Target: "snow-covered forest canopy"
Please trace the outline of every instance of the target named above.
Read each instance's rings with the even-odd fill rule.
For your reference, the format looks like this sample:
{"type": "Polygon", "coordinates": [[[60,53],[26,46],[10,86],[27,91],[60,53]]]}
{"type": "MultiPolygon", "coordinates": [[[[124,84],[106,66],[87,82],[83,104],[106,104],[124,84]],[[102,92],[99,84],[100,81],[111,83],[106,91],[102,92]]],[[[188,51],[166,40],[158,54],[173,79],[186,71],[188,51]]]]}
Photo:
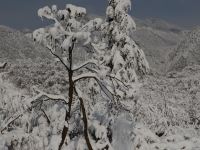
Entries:
{"type": "MultiPolygon", "coordinates": [[[[131,15],[129,14],[132,6],[131,0],[108,0],[108,4],[106,10],[104,18],[90,17],[85,8],[71,4],[67,4],[61,8],[56,5],[42,7],[37,11],[40,21],[48,20],[49,25],[35,30],[27,37],[32,39],[36,45],[42,46],[47,53],[43,58],[39,58],[35,61],[20,62],[20,66],[16,65],[11,65],[5,61],[0,64],[0,150],[184,150],[196,150],[200,149],[200,144],[199,127],[200,123],[199,100],[198,88],[200,87],[198,82],[199,76],[194,69],[187,67],[180,73],[169,72],[166,77],[161,76],[150,67],[145,55],[140,45],[134,40],[133,35],[137,29],[136,24],[131,15]],[[187,78],[189,74],[195,74],[191,78],[187,78]],[[181,76],[181,80],[176,78],[181,76]]],[[[195,70],[200,70],[197,65],[195,70]]]]}

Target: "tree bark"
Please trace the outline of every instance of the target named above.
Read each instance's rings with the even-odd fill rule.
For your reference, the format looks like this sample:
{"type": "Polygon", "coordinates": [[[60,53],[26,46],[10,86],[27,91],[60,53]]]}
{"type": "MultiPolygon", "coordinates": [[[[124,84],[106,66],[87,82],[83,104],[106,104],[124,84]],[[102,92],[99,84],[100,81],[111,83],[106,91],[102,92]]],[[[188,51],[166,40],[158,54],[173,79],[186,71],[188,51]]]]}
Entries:
{"type": "MultiPolygon", "coordinates": [[[[69,71],[69,90],[68,95],[69,97],[68,110],[66,110],[65,123],[66,121],[69,125],[69,121],[71,116],[71,108],[73,99],[73,95],[74,89],[73,91],[74,87],[74,84],[72,80],[73,72],[69,71]]],[[[62,138],[61,142],[59,146],[59,150],[61,150],[62,147],[65,141],[68,131],[69,127],[65,125],[64,125],[62,133],[62,138]]]]}
{"type": "Polygon", "coordinates": [[[69,88],[68,95],[69,99],[68,106],[68,110],[66,110],[65,123],[67,123],[68,125],[67,127],[66,124],[64,125],[62,133],[62,137],[61,137],[62,139],[59,146],[58,150],[61,150],[64,143],[69,129],[69,121],[71,117],[71,109],[73,100],[74,88],[73,76],[72,63],[73,63],[72,60],[72,54],[74,46],[74,41],[71,48],[69,48],[69,61],[70,67],[68,71],[69,83],[69,88]]]}
{"type": "Polygon", "coordinates": [[[84,134],[86,142],[88,149],[89,150],[93,150],[92,145],[91,145],[88,133],[88,125],[86,111],[84,106],[83,99],[81,97],[79,98],[80,102],[81,110],[83,114],[84,129],[84,134]]]}

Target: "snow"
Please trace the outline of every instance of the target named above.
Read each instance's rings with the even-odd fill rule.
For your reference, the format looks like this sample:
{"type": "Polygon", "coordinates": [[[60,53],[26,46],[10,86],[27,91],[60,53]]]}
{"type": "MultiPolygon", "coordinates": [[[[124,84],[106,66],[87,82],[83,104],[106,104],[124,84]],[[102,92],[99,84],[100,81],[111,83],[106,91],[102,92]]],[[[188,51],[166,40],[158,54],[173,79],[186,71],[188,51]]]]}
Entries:
{"type": "Polygon", "coordinates": [[[82,27],[83,30],[86,31],[94,31],[100,28],[103,22],[104,21],[100,18],[96,18],[92,20],[91,20],[82,27]]]}
{"type": "Polygon", "coordinates": [[[76,6],[71,4],[67,4],[66,7],[66,9],[70,11],[70,16],[72,17],[81,16],[79,17],[86,15],[86,13],[87,13],[85,8],[76,6]]]}
{"type": "Polygon", "coordinates": [[[80,29],[81,25],[82,24],[75,19],[76,18],[73,18],[69,19],[67,23],[68,23],[68,24],[71,28],[76,30],[80,29]]]}
{"type": "Polygon", "coordinates": [[[107,17],[109,18],[113,18],[114,16],[114,11],[113,7],[109,6],[108,5],[106,12],[107,17]]]}
{"type": "Polygon", "coordinates": [[[41,43],[42,43],[43,39],[44,40],[46,32],[44,28],[38,28],[40,29],[36,29],[33,33],[33,39],[38,42],[41,43]]]}
{"type": "MultiPolygon", "coordinates": [[[[66,10],[58,10],[57,6],[53,5],[51,9],[47,6],[38,10],[38,15],[54,21],[54,26],[47,29],[42,28],[34,31],[33,35],[34,39],[41,43],[44,40],[49,40],[46,35],[50,35],[55,39],[57,38],[59,42],[53,46],[62,47],[61,51],[68,51],[72,45],[72,39],[76,39],[75,46],[73,52],[82,53],[82,47],[93,46],[95,50],[91,57],[96,61],[91,60],[81,63],[81,65],[72,64],[74,70],[87,66],[95,71],[82,70],[74,71],[73,80],[79,96],[83,98],[85,108],[88,121],[88,132],[91,143],[95,150],[105,149],[112,150],[145,150],[166,149],[171,150],[186,149],[190,150],[195,149],[199,149],[200,142],[197,130],[192,127],[193,132],[187,131],[176,128],[177,120],[174,124],[170,124],[180,113],[184,115],[180,110],[173,108],[170,104],[164,111],[168,112],[166,117],[163,112],[164,105],[159,103],[160,97],[158,97],[157,103],[151,102],[154,90],[151,90],[145,98],[140,98],[137,92],[140,88],[137,72],[141,71],[144,74],[148,73],[149,69],[148,63],[142,50],[136,44],[128,34],[137,27],[131,16],[127,14],[131,4],[131,0],[111,0],[106,12],[108,19],[104,21],[99,18],[94,19],[84,24],[81,17],[86,16],[86,9],[70,4],[66,5],[66,10]],[[96,35],[96,40],[93,39],[93,31],[100,33],[100,36],[96,35]],[[161,137],[157,136],[158,132],[164,133],[161,137]],[[108,77],[110,75],[114,78],[113,80],[108,77]]],[[[64,144],[63,149],[72,150],[85,150],[87,147],[83,133],[84,129],[78,97],[74,93],[71,117],[69,121],[65,121],[65,115],[68,105],[63,103],[68,101],[66,97],[60,94],[54,95],[46,93],[33,86],[31,95],[27,95],[23,92],[6,85],[0,79],[0,111],[3,110],[0,116],[0,125],[1,129],[8,126],[9,122],[22,113],[22,117],[12,124],[4,132],[0,138],[0,149],[7,149],[12,146],[23,149],[43,149],[52,150],[57,149],[60,142],[63,126],[69,127],[69,133],[66,140],[68,145],[64,144]],[[30,110],[26,109],[34,105],[36,106],[30,110]],[[54,100],[53,101],[45,100],[46,98],[54,100]]],[[[61,57],[67,65],[68,55],[62,54],[61,57]]],[[[183,118],[189,118],[186,114],[183,118]]],[[[169,103],[173,103],[172,99],[169,103]]]]}
{"type": "Polygon", "coordinates": [[[91,41],[91,33],[89,32],[78,32],[74,34],[74,37],[79,41],[84,41],[84,43],[82,44],[86,45],[90,43],[91,41]]]}
{"type": "Polygon", "coordinates": [[[58,11],[57,5],[52,5],[52,12],[55,13],[58,11]]]}
{"type": "Polygon", "coordinates": [[[125,63],[121,55],[119,50],[117,50],[114,54],[113,62],[114,68],[113,66],[114,72],[116,72],[121,69],[124,65],[125,63]]]}
{"type": "Polygon", "coordinates": [[[63,19],[63,16],[65,20],[69,19],[69,12],[68,11],[64,9],[65,10],[58,10],[57,15],[59,18],[59,19],[63,19]]]}
{"type": "Polygon", "coordinates": [[[132,140],[131,133],[132,135],[131,131],[133,130],[133,123],[130,121],[128,121],[125,115],[125,114],[120,116],[115,120],[114,125],[112,130],[114,131],[113,134],[113,139],[114,139],[112,143],[114,150],[123,150],[121,149],[128,150],[132,150],[133,148],[133,141],[130,140],[132,140]]]}
{"type": "Polygon", "coordinates": [[[39,9],[38,12],[38,16],[42,18],[45,17],[47,17],[51,15],[51,9],[47,6],[44,7],[39,9]]]}
{"type": "Polygon", "coordinates": [[[136,30],[136,23],[135,22],[130,15],[127,14],[123,19],[122,23],[120,24],[125,27],[126,27],[126,31],[127,33],[131,33],[136,30]]]}
{"type": "Polygon", "coordinates": [[[57,39],[62,32],[60,31],[59,30],[59,25],[55,24],[55,26],[54,27],[50,27],[49,30],[50,35],[54,38],[52,39],[57,39]]]}
{"type": "Polygon", "coordinates": [[[62,48],[67,51],[70,49],[68,48],[72,46],[72,36],[69,36],[68,38],[64,40],[61,46],[61,48],[62,48]]]}
{"type": "Polygon", "coordinates": [[[123,11],[127,12],[130,8],[131,10],[131,1],[129,0],[116,0],[117,4],[115,11],[116,9],[116,13],[119,12],[123,11]]]}

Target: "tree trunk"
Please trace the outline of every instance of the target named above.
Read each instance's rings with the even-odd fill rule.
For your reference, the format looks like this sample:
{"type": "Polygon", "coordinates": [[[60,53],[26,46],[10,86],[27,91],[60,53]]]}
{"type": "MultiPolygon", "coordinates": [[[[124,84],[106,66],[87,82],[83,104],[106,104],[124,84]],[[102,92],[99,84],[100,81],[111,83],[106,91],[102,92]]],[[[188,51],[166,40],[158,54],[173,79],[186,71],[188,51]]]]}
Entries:
{"type": "MultiPolygon", "coordinates": [[[[69,125],[69,121],[71,117],[71,110],[73,98],[74,89],[73,91],[74,87],[74,84],[72,79],[73,73],[72,71],[69,71],[69,87],[68,98],[69,96],[68,110],[66,110],[65,123],[66,121],[69,125]]],[[[61,142],[59,146],[59,150],[61,150],[62,147],[65,141],[68,131],[69,127],[65,125],[64,125],[62,133],[62,138],[61,142]]]]}
{"type": "Polygon", "coordinates": [[[87,146],[89,150],[93,150],[92,146],[89,139],[88,130],[88,125],[86,111],[84,106],[83,99],[81,98],[79,98],[80,102],[81,110],[83,114],[84,129],[84,134],[87,146]]]}
{"type": "Polygon", "coordinates": [[[58,150],[61,150],[64,143],[69,129],[69,125],[69,121],[71,117],[71,109],[73,100],[74,88],[74,83],[72,78],[73,76],[72,61],[72,52],[74,47],[74,43],[73,43],[71,48],[69,48],[69,61],[70,67],[68,71],[69,83],[69,88],[68,95],[69,99],[68,106],[68,110],[66,110],[65,123],[64,127],[63,128],[62,135],[62,139],[59,146],[58,150]],[[68,126],[66,126],[66,122],[68,125],[68,126]]]}

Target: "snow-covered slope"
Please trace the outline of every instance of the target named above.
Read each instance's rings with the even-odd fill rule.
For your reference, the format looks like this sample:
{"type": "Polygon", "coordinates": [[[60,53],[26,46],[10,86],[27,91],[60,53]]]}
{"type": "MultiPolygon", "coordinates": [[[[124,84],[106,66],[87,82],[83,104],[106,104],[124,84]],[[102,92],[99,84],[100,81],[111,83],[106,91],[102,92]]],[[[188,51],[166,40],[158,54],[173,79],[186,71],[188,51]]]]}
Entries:
{"type": "MultiPolygon", "coordinates": [[[[200,123],[199,118],[200,114],[198,110],[200,109],[199,101],[200,95],[200,86],[199,82],[200,74],[200,66],[194,66],[190,67],[186,67],[182,72],[170,74],[166,77],[156,75],[152,75],[143,80],[141,87],[141,96],[136,103],[135,107],[133,109],[135,113],[133,116],[135,121],[131,124],[124,119],[124,117],[119,119],[116,123],[113,130],[113,143],[114,150],[128,149],[145,150],[200,150],[200,140],[199,127],[200,123]],[[132,133],[131,138],[127,138],[127,133],[132,133]]],[[[27,122],[28,122],[31,130],[28,133],[24,130],[17,128],[12,129],[10,132],[5,132],[0,137],[0,149],[8,147],[16,147],[21,145],[20,149],[24,150],[31,147],[35,150],[39,150],[37,146],[44,145],[39,141],[43,140],[47,140],[47,149],[55,145],[56,141],[61,137],[53,132],[52,127],[56,125],[55,123],[61,123],[63,120],[54,121],[57,116],[58,105],[54,107],[45,107],[46,112],[50,117],[52,124],[51,126],[45,124],[46,120],[42,116],[37,118],[39,122],[36,126],[29,120],[31,116],[27,116],[29,113],[15,122],[26,130],[26,126],[21,126],[27,122]],[[15,146],[13,141],[19,141],[15,146]],[[46,139],[47,132],[50,140],[46,139]],[[57,114],[55,115],[50,115],[48,114],[57,114]]],[[[28,96],[20,90],[5,81],[0,80],[0,109],[3,113],[0,114],[0,118],[6,117],[6,119],[13,115],[20,108],[26,103],[24,102],[28,96]],[[5,106],[5,99],[7,103],[5,106]],[[4,110],[8,110],[5,113],[4,110]]],[[[0,127],[4,127],[2,126],[9,121],[4,121],[0,119],[0,127]]]]}
{"type": "Polygon", "coordinates": [[[35,59],[39,57],[42,58],[46,58],[50,57],[49,53],[41,46],[37,44],[33,44],[35,43],[30,39],[25,36],[24,35],[22,32],[15,30],[5,26],[0,26],[0,60],[5,60],[14,61],[18,59],[26,59],[30,58],[31,59],[35,59]]]}
{"type": "Polygon", "coordinates": [[[143,50],[146,56],[151,68],[152,68],[158,71],[163,71],[167,68],[165,68],[166,61],[166,57],[171,50],[175,48],[178,43],[184,38],[183,29],[174,25],[161,20],[155,19],[144,20],[136,19],[137,29],[133,34],[133,38],[139,43],[143,50]]]}
{"type": "MultiPolygon", "coordinates": [[[[137,26],[137,30],[132,35],[135,41],[137,41],[142,48],[146,56],[151,68],[152,68],[158,71],[162,71],[166,69],[166,57],[170,51],[172,51],[176,46],[184,37],[183,29],[177,26],[158,19],[149,19],[143,20],[135,18],[137,26]]],[[[1,54],[0,59],[6,58],[7,59],[14,60],[24,58],[30,58],[34,59],[37,57],[45,58],[49,54],[40,44],[35,44],[32,40],[25,36],[23,31],[23,33],[4,26],[0,26],[0,50],[1,54]]],[[[90,18],[94,18],[91,15],[90,18]]]]}
{"type": "Polygon", "coordinates": [[[180,71],[181,70],[187,66],[189,66],[195,64],[200,64],[200,27],[198,27],[188,33],[185,37],[185,39],[181,41],[175,49],[169,54],[169,58],[168,61],[171,62],[168,67],[168,71],[172,71],[176,70],[180,71]]]}

